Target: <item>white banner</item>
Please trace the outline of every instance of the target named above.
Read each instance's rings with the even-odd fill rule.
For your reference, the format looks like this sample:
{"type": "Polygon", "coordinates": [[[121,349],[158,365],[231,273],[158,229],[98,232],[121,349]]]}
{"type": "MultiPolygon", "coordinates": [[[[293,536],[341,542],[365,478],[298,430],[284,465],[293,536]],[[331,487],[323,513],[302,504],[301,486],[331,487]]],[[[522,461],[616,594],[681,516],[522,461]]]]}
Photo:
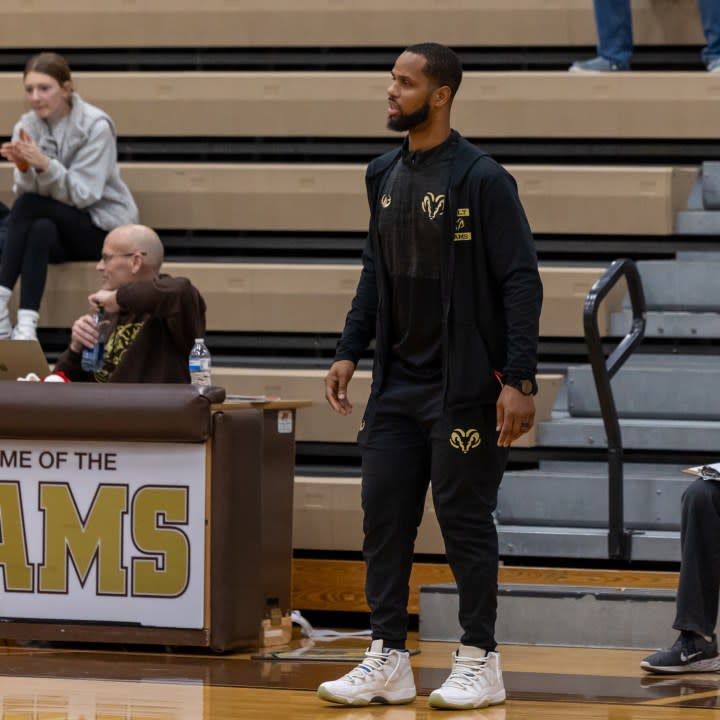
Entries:
{"type": "Polygon", "coordinates": [[[205,517],[205,445],[201,444],[80,441],[60,442],[0,440],[0,618],[68,620],[128,623],[150,626],[198,629],[204,627],[205,517]]]}

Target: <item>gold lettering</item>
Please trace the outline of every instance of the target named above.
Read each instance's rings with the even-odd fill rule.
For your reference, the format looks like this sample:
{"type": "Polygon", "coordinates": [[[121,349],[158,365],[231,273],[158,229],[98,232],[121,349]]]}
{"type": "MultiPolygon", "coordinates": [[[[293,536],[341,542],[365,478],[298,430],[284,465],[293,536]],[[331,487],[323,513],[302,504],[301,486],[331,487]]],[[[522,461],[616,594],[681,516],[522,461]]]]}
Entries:
{"type": "Polygon", "coordinates": [[[469,217],[470,213],[469,208],[458,208],[457,211],[457,217],[469,217]]]}
{"type": "Polygon", "coordinates": [[[5,591],[24,591],[31,592],[33,588],[33,570],[28,561],[27,543],[22,518],[20,483],[16,482],[2,482],[0,486],[0,566],[4,568],[5,591]]]}
{"type": "Polygon", "coordinates": [[[189,581],[189,541],[187,535],[173,524],[188,524],[188,489],[184,487],[143,487],[134,495],[132,507],[133,540],[138,550],[156,558],[133,558],[132,563],[132,595],[174,597],[181,595],[187,588],[189,581]]]}
{"type": "Polygon", "coordinates": [[[0,695],[3,713],[0,717],[4,720],[66,720],[70,718],[69,711],[69,703],[67,697],[59,695],[29,693],[25,695],[19,694],[14,696],[9,694],[4,696],[0,695]]]}
{"type": "Polygon", "coordinates": [[[454,236],[454,241],[468,241],[472,239],[472,234],[469,232],[465,233],[455,233],[454,236]]]}
{"type": "Polygon", "coordinates": [[[44,561],[39,570],[39,592],[68,592],[68,557],[72,560],[83,587],[93,563],[97,565],[97,594],[125,595],[126,591],[126,570],[122,565],[122,533],[123,517],[127,512],[127,487],[118,485],[100,485],[85,519],[81,519],[69,485],[65,483],[59,484],[40,483],[40,508],[44,514],[44,561]]]}

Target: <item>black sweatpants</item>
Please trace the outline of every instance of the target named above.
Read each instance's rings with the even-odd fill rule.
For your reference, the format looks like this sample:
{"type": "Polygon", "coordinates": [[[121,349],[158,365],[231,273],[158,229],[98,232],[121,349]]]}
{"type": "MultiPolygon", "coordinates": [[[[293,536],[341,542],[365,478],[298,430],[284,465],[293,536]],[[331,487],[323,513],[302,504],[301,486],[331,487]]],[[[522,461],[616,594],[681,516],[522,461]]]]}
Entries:
{"type": "Polygon", "coordinates": [[[99,260],[106,232],[93,224],[88,212],[67,205],[51,198],[27,192],[15,200],[7,220],[7,236],[0,265],[0,285],[13,290],[18,278],[22,278],[19,308],[39,310],[47,276],[48,263],[59,263],[71,260],[99,260]]]}
{"type": "Polygon", "coordinates": [[[713,634],[717,620],[720,585],[720,482],[699,478],[690,485],[683,495],[681,517],[681,566],[676,605],[676,617],[673,627],[679,630],[685,630],[708,636],[713,634]]]}
{"type": "Polygon", "coordinates": [[[381,395],[370,398],[358,438],[362,451],[362,505],[364,513],[364,557],[366,564],[366,596],[371,612],[372,638],[383,640],[386,647],[403,649],[407,633],[409,582],[417,529],[422,518],[428,483],[432,484],[433,502],[445,544],[447,558],[456,580],[459,594],[459,619],[463,632],[461,643],[492,651],[496,647],[494,632],[497,604],[498,541],[492,514],[496,505],[498,491],[509,450],[497,447],[496,414],[494,404],[443,412],[440,383],[424,384],[410,383],[393,378],[392,374],[381,395]]]}

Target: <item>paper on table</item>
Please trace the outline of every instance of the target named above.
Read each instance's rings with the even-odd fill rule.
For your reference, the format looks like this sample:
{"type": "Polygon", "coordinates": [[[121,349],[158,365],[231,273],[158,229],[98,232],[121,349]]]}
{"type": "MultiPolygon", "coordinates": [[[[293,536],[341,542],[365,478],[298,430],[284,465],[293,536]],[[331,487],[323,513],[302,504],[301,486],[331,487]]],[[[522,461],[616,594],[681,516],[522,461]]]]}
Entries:
{"type": "Polygon", "coordinates": [[[253,402],[262,403],[267,402],[273,399],[265,395],[253,395],[231,394],[226,394],[225,401],[248,402],[253,402]]]}

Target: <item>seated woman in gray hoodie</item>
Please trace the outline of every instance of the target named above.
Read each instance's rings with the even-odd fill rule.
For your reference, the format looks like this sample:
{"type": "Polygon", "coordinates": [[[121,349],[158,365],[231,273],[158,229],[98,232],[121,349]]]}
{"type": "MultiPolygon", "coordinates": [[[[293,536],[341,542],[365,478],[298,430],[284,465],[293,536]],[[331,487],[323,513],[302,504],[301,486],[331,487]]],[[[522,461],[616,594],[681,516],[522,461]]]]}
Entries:
{"type": "Polygon", "coordinates": [[[25,67],[23,78],[25,95],[31,110],[23,115],[14,128],[12,140],[0,145],[0,155],[16,165],[13,188],[16,198],[7,221],[7,237],[0,266],[0,338],[35,339],[40,305],[45,286],[48,264],[74,260],[97,260],[105,235],[117,226],[138,222],[138,211],[130,193],[119,174],[114,124],[106,113],[84,101],[73,90],[70,69],[64,58],[56,53],[44,52],[30,58],[25,67]],[[17,323],[13,330],[8,311],[8,302],[18,278],[22,281],[17,323]]]}

